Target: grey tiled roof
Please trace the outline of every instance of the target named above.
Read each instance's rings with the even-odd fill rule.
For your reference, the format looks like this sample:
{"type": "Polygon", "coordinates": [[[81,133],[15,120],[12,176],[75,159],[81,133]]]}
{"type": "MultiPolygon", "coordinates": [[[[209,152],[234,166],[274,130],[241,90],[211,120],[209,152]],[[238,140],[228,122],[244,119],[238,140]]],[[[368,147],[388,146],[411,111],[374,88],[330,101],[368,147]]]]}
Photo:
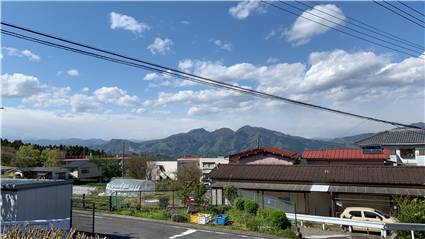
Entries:
{"type": "Polygon", "coordinates": [[[367,138],[356,142],[359,146],[376,145],[425,145],[425,129],[416,129],[400,128],[396,128],[391,130],[378,133],[367,138]]]}

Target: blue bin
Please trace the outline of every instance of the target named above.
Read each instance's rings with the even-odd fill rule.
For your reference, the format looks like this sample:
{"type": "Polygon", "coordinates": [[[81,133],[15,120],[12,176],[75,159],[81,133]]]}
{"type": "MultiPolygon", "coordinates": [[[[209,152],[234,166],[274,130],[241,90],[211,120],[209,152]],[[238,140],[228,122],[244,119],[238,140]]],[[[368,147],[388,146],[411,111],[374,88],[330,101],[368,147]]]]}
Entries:
{"type": "Polygon", "coordinates": [[[216,224],[220,225],[224,225],[228,223],[229,219],[228,215],[222,214],[221,214],[217,216],[216,219],[216,224]]]}

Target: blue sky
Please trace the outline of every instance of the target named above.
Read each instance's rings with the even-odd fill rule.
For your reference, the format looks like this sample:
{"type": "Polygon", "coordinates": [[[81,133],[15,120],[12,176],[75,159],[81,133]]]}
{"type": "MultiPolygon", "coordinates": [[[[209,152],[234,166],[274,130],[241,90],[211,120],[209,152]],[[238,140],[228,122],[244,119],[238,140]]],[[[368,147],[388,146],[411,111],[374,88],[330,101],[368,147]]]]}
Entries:
{"type": "MultiPolygon", "coordinates": [[[[257,2],[20,2],[2,2],[2,20],[7,22],[45,32],[193,73],[263,91],[329,107],[406,123],[424,121],[424,60],[385,49],[319,26],[257,2]]],[[[225,127],[235,129],[248,124],[308,137],[331,137],[385,129],[389,126],[357,120],[280,103],[258,99],[162,76],[145,71],[23,41],[2,35],[2,104],[7,109],[2,112],[2,137],[23,138],[114,138],[153,139],[203,126],[209,130],[225,127]]],[[[371,2],[316,2],[316,8],[335,11],[341,19],[340,24],[347,25],[347,16],[356,18],[396,35],[424,45],[424,30],[371,2]]],[[[417,9],[424,8],[424,2],[408,2],[417,9]]],[[[297,5],[309,11],[305,6],[297,5]]]]}

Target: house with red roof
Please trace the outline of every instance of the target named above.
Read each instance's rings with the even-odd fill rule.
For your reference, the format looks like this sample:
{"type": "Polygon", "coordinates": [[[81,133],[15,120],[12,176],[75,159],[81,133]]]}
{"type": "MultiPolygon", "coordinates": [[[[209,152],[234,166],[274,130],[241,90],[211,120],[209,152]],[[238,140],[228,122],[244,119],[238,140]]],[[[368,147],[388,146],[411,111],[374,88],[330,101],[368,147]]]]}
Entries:
{"type": "Polygon", "coordinates": [[[229,155],[225,158],[228,158],[230,164],[255,164],[272,165],[276,164],[277,165],[290,165],[297,164],[301,156],[299,153],[287,150],[270,147],[258,147],[256,148],[250,149],[237,153],[229,155]]]}
{"type": "Polygon", "coordinates": [[[386,164],[389,159],[390,155],[389,150],[372,151],[365,151],[360,148],[347,148],[345,149],[331,149],[309,150],[305,150],[302,155],[302,159],[308,164],[321,165],[360,165],[382,165],[386,164]]]}

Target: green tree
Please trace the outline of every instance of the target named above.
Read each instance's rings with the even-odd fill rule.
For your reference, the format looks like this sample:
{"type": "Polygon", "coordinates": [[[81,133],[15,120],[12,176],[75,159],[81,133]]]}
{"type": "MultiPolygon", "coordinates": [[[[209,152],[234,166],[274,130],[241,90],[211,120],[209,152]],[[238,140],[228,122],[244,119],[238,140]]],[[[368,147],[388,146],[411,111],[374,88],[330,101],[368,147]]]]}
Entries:
{"type": "Polygon", "coordinates": [[[62,161],[64,157],[63,152],[58,149],[54,148],[47,148],[42,151],[41,156],[43,158],[47,160],[44,162],[44,166],[46,166],[53,167],[62,165],[62,161]]]}
{"type": "Polygon", "coordinates": [[[2,144],[1,149],[1,165],[5,166],[9,166],[15,159],[16,161],[16,151],[13,147],[9,146],[3,146],[2,144]]]}
{"type": "Polygon", "coordinates": [[[225,198],[227,198],[232,205],[235,199],[236,199],[238,195],[237,194],[237,189],[232,185],[226,184],[224,187],[224,194],[225,198]]]}
{"type": "Polygon", "coordinates": [[[129,177],[139,179],[146,179],[148,175],[150,175],[148,163],[150,160],[148,156],[141,157],[136,155],[132,155],[130,159],[126,162],[124,162],[125,168],[126,173],[129,177]]]}
{"type": "Polygon", "coordinates": [[[184,202],[190,194],[195,190],[195,188],[199,183],[200,179],[202,175],[202,171],[201,170],[196,163],[186,163],[178,167],[177,174],[177,181],[178,193],[184,202]]]}
{"type": "Polygon", "coordinates": [[[37,149],[32,145],[21,145],[17,151],[15,160],[12,161],[12,166],[21,167],[32,167],[37,166],[37,162],[36,157],[37,159],[40,155],[40,151],[37,149]]]}
{"type": "Polygon", "coordinates": [[[91,159],[91,161],[92,161],[97,164],[97,165],[101,170],[103,179],[108,181],[112,179],[114,177],[120,177],[122,173],[121,165],[120,160],[104,159],[99,158],[95,159],[91,159]]]}
{"type": "MultiPolygon", "coordinates": [[[[414,198],[414,199],[405,197],[407,198],[400,198],[397,200],[398,210],[396,217],[400,222],[405,223],[418,223],[425,224],[425,198],[414,198]]],[[[410,238],[410,232],[404,232],[400,231],[398,234],[400,238],[410,238]]],[[[425,232],[415,232],[415,238],[421,239],[425,239],[425,232]]]]}

